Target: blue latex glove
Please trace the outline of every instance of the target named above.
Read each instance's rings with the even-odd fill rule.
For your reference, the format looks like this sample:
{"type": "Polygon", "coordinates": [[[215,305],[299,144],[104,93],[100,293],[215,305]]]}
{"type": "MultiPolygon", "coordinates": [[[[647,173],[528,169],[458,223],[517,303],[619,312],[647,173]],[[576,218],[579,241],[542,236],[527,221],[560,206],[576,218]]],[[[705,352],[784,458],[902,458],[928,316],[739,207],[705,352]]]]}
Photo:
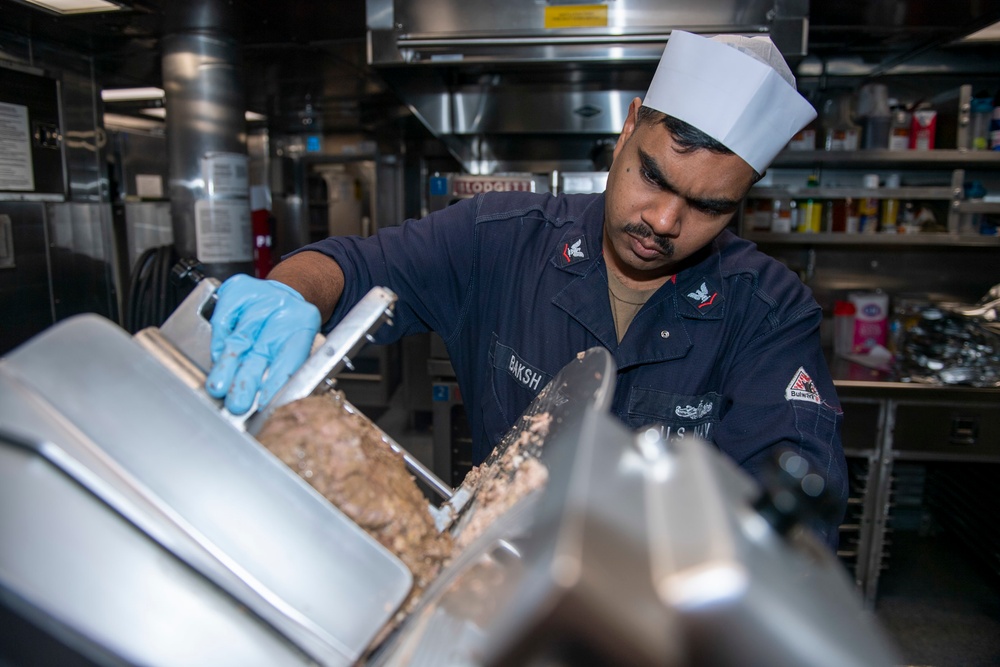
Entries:
{"type": "Polygon", "coordinates": [[[313,341],[321,323],[320,312],[292,288],[274,280],[262,280],[240,274],[227,279],[216,292],[218,299],[212,317],[211,355],[213,367],[206,380],[206,390],[214,398],[225,398],[225,406],[234,414],[243,414],[251,407],[255,396],[260,391],[259,406],[265,406],[309,356],[313,341]]]}

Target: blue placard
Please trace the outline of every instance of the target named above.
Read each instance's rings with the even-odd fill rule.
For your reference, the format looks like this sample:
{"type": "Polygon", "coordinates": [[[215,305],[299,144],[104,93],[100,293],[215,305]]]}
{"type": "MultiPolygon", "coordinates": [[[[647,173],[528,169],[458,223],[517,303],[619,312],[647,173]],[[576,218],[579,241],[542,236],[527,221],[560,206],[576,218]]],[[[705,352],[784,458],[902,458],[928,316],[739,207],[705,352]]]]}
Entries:
{"type": "Polygon", "coordinates": [[[306,139],[306,152],[321,152],[322,148],[321,135],[309,135],[306,139]]]}
{"type": "Polygon", "coordinates": [[[448,194],[447,177],[431,177],[429,187],[430,185],[430,195],[435,196],[442,196],[448,194]]]}
{"type": "Polygon", "coordinates": [[[438,402],[447,402],[450,398],[450,387],[445,384],[435,384],[433,386],[432,393],[433,401],[438,402]]]}

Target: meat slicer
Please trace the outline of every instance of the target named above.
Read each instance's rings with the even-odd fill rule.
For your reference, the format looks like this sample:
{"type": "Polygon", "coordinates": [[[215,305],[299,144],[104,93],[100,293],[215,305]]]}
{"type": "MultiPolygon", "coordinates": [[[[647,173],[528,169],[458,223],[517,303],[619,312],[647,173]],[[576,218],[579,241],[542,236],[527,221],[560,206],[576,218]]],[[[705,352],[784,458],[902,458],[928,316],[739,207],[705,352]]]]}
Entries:
{"type": "MultiPolygon", "coordinates": [[[[499,515],[441,571],[411,612],[397,613],[413,582],[406,567],[253,438],[274,406],[326,388],[379,326],[390,326],[395,295],[375,289],[323,341],[270,407],[236,419],[202,390],[210,332],[206,317],[218,283],[206,278],[161,327],[130,335],[105,319],[88,314],[60,322],[0,359],[0,626],[0,662],[57,662],[61,664],[228,665],[664,665],[870,666],[899,664],[894,649],[862,606],[840,564],[806,530],[778,529],[756,508],[761,488],[710,446],[698,440],[665,441],[656,430],[633,434],[608,413],[617,369],[603,349],[583,351],[542,390],[523,417],[545,414],[550,426],[542,444],[528,453],[547,467],[548,482],[499,515]]],[[[451,489],[386,436],[425,486],[440,529],[458,534],[481,505],[476,487],[451,489]]],[[[520,437],[516,424],[498,448],[520,437]]]]}

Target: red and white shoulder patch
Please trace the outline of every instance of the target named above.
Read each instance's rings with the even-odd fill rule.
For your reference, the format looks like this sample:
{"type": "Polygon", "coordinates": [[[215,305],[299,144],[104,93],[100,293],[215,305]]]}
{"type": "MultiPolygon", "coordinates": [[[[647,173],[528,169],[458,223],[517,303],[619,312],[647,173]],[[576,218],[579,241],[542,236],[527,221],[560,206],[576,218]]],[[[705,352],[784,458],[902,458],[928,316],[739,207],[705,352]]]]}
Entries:
{"type": "Polygon", "coordinates": [[[802,400],[820,404],[822,400],[812,379],[804,369],[800,367],[786,388],[785,393],[786,400],[802,400]]]}

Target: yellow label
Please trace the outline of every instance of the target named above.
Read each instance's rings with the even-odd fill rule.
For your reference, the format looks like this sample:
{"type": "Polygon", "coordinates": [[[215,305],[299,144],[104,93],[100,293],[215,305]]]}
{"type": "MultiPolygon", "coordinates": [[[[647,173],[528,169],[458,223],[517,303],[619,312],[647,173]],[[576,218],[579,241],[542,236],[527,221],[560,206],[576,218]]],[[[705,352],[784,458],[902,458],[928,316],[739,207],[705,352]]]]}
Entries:
{"type": "Polygon", "coordinates": [[[606,5],[561,5],[557,6],[545,6],[544,28],[549,29],[592,27],[608,27],[608,13],[606,5]]]}

